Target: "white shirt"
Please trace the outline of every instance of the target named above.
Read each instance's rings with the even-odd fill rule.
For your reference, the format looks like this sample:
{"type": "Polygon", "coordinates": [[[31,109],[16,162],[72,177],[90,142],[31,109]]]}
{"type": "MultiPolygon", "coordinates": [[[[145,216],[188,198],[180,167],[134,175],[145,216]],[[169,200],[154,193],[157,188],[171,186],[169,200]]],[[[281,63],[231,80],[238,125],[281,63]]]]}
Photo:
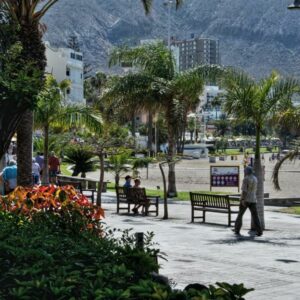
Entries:
{"type": "Polygon", "coordinates": [[[32,164],[32,173],[35,175],[40,175],[40,167],[38,163],[34,162],[32,164]]]}
{"type": "Polygon", "coordinates": [[[257,201],[256,197],[257,185],[257,178],[252,174],[244,177],[243,183],[242,186],[242,191],[246,193],[246,197],[245,197],[244,201],[251,203],[256,203],[257,201]]]}

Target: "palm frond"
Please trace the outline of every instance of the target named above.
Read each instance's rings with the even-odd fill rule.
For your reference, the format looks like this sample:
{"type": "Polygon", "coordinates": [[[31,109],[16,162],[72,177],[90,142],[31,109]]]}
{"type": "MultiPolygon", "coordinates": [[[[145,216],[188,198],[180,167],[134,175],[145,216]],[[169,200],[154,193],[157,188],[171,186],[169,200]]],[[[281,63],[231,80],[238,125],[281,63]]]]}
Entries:
{"type": "Polygon", "coordinates": [[[294,161],[296,160],[300,153],[298,148],[294,150],[292,150],[277,162],[273,170],[272,177],[272,181],[275,189],[277,190],[281,190],[279,182],[279,173],[280,169],[285,161],[290,160],[290,161],[294,161]]]}
{"type": "Polygon", "coordinates": [[[56,117],[53,121],[53,125],[65,126],[69,128],[74,127],[81,127],[83,126],[94,133],[101,134],[102,130],[102,119],[100,113],[91,108],[87,107],[73,106],[68,107],[63,107],[60,113],[56,117]]]}

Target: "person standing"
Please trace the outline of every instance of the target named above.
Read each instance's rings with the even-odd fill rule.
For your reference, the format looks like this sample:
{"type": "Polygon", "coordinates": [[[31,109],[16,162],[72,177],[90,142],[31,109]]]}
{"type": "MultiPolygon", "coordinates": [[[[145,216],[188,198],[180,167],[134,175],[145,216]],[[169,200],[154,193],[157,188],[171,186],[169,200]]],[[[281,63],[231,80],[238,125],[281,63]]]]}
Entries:
{"type": "Polygon", "coordinates": [[[35,184],[39,184],[40,182],[40,165],[37,163],[35,158],[33,158],[32,161],[32,167],[33,183],[35,184]]]}
{"type": "Polygon", "coordinates": [[[256,231],[256,236],[261,236],[263,233],[260,221],[259,219],[256,205],[257,201],[256,197],[257,185],[257,178],[254,176],[252,167],[249,166],[245,168],[245,175],[242,186],[242,192],[240,202],[239,212],[235,223],[235,227],[234,232],[238,235],[240,234],[240,230],[242,226],[242,219],[245,212],[249,207],[256,231]]]}
{"type": "Polygon", "coordinates": [[[60,162],[58,158],[59,157],[56,157],[54,152],[52,151],[48,161],[49,167],[49,177],[50,181],[52,184],[56,183],[57,179],[57,174],[59,174],[60,170],[60,162]]]}
{"type": "Polygon", "coordinates": [[[17,184],[17,168],[16,161],[12,160],[10,160],[7,167],[6,166],[0,174],[0,178],[3,180],[5,188],[5,194],[7,194],[11,192],[16,188],[17,184]]]}
{"type": "Polygon", "coordinates": [[[40,167],[40,175],[42,175],[42,171],[44,167],[44,157],[42,153],[41,152],[37,152],[37,154],[35,158],[37,164],[38,163],[40,167]]]}

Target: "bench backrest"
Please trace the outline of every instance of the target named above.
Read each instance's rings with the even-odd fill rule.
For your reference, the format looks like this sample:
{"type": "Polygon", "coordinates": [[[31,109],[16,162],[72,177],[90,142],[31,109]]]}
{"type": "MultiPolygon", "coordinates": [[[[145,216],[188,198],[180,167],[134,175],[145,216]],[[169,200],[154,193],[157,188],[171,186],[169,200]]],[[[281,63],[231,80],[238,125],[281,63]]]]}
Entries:
{"type": "Polygon", "coordinates": [[[58,184],[59,186],[63,186],[70,185],[74,187],[74,188],[82,193],[82,183],[79,181],[70,181],[62,180],[58,180],[58,184]]]}
{"type": "Polygon", "coordinates": [[[129,201],[138,202],[142,201],[146,199],[146,192],[145,188],[129,188],[121,186],[117,186],[116,189],[116,193],[118,201],[129,201]]]}
{"type": "Polygon", "coordinates": [[[194,206],[201,206],[203,205],[203,201],[206,201],[205,207],[223,208],[229,208],[230,206],[229,196],[227,195],[222,195],[206,194],[190,192],[190,196],[191,204],[194,206]]]}

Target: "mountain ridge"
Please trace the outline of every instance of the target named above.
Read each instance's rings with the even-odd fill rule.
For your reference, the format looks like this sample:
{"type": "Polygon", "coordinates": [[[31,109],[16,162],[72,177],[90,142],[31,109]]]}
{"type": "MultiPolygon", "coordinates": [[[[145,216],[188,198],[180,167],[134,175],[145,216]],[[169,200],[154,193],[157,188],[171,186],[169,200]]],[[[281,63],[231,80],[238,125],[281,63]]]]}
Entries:
{"type": "MultiPolygon", "coordinates": [[[[188,38],[192,32],[197,37],[217,38],[220,42],[220,51],[222,64],[239,67],[258,77],[266,76],[273,68],[284,74],[300,76],[300,33],[298,29],[300,24],[300,11],[291,11],[286,8],[293,1],[255,0],[185,0],[183,6],[178,10],[172,9],[172,35],[181,38],[188,38]]],[[[157,38],[167,38],[167,21],[168,12],[162,0],[155,0],[150,16],[145,16],[140,0],[69,0],[67,1],[58,1],[43,19],[48,29],[44,38],[57,46],[65,46],[69,35],[77,35],[82,47],[86,61],[102,71],[110,71],[107,66],[107,59],[110,49],[114,46],[125,44],[136,45],[140,39],[157,38]]]]}

